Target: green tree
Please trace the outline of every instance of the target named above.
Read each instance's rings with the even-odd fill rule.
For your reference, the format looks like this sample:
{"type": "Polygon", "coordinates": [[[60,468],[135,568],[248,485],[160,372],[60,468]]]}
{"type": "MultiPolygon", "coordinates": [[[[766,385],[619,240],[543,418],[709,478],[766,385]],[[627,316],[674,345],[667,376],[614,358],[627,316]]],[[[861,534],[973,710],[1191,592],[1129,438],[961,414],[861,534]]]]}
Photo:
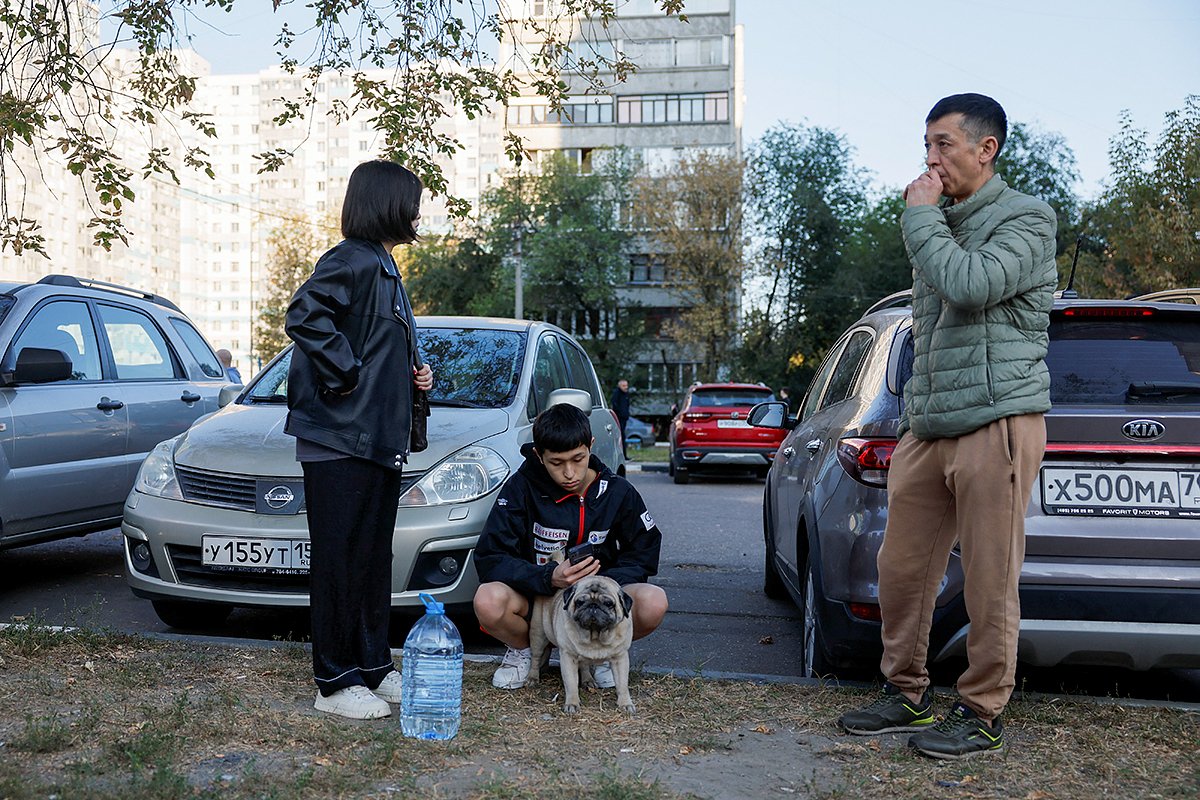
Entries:
{"type": "Polygon", "coordinates": [[[1136,128],[1129,112],[1122,113],[1120,132],[1110,141],[1109,154],[1111,178],[1103,194],[1084,211],[1082,248],[1076,285],[1085,296],[1121,296],[1169,288],[1200,285],[1200,95],[1187,96],[1183,109],[1166,113],[1162,131],[1153,147],[1146,131],[1136,128]]]}
{"type": "Polygon", "coordinates": [[[756,247],[753,263],[750,295],[755,301],[745,313],[739,375],[750,380],[761,380],[773,386],[804,387],[828,345],[841,333],[846,312],[842,266],[858,221],[867,205],[865,174],[853,165],[851,148],[842,135],[823,128],[784,123],[773,128],[751,147],[748,160],[746,201],[756,247]]]}
{"type": "Polygon", "coordinates": [[[732,156],[701,152],[683,158],[662,176],[643,176],[635,182],[635,217],[664,255],[667,287],[676,292],[683,305],[678,317],[668,322],[665,333],[679,343],[695,347],[701,355],[700,380],[713,380],[730,365],[732,347],[736,343],[740,292],[743,269],[743,199],[744,161],[732,156]]]}
{"type": "Polygon", "coordinates": [[[465,238],[426,236],[414,245],[396,250],[397,260],[416,314],[511,316],[513,311],[513,290],[511,280],[507,280],[501,257],[482,248],[476,238],[465,238]]]}
{"type": "Polygon", "coordinates": [[[331,218],[315,224],[299,213],[294,218],[284,221],[270,232],[268,239],[270,257],[267,273],[267,289],[252,334],[253,356],[265,363],[290,343],[285,331],[286,311],[295,292],[310,275],[318,257],[341,237],[331,218]]]}
{"type": "MultiPolygon", "coordinates": [[[[45,236],[38,221],[24,216],[22,197],[8,197],[9,176],[31,183],[43,152],[58,151],[91,195],[96,244],[106,247],[127,239],[122,217],[123,204],[134,201],[134,175],[177,178],[177,166],[214,174],[205,149],[189,141],[216,135],[211,119],[189,108],[196,84],[177,54],[188,45],[186,27],[202,9],[227,12],[249,0],[115,0],[104,5],[104,24],[96,24],[97,7],[83,2],[6,2],[0,5],[0,247],[44,252],[45,236]],[[154,142],[139,153],[121,150],[113,133],[118,125],[141,135],[124,139],[154,142]],[[196,133],[171,143],[162,136],[175,125],[196,133]],[[113,51],[122,47],[134,48],[132,59],[113,51]],[[113,39],[102,42],[99,31],[114,30],[113,39]]],[[[330,72],[350,78],[351,95],[331,112],[339,121],[366,110],[386,139],[385,155],[410,166],[430,189],[443,194],[448,188],[437,160],[461,148],[436,122],[460,112],[472,117],[523,92],[544,96],[553,110],[560,110],[564,97],[580,89],[563,78],[576,73],[595,91],[624,79],[635,66],[620,53],[610,55],[578,38],[580,18],[604,31],[617,22],[612,0],[568,0],[545,3],[545,17],[512,18],[491,0],[325,0],[305,6],[306,24],[284,21],[300,4],[276,0],[270,5],[278,20],[277,54],[285,71],[301,77],[305,89],[299,97],[279,97],[273,124],[284,125],[303,119],[314,106],[320,78],[330,72]],[[496,39],[528,30],[543,44],[524,62],[496,68],[489,53],[496,39]],[[387,71],[382,80],[372,70],[387,71]]],[[[264,171],[277,169],[294,154],[277,148],[258,155],[264,171]]],[[[665,14],[680,13],[684,0],[654,0],[665,14]]],[[[521,152],[520,138],[507,133],[506,149],[513,158],[521,152]]],[[[466,201],[450,197],[447,204],[459,214],[467,213],[466,201]]]]}
{"type": "Polygon", "coordinates": [[[997,160],[996,171],[1012,188],[1043,200],[1055,210],[1057,218],[1057,251],[1060,256],[1069,250],[1075,241],[1078,229],[1080,202],[1074,190],[1080,180],[1075,155],[1060,133],[1044,132],[1017,121],[1010,128],[1006,143],[997,160]]]}

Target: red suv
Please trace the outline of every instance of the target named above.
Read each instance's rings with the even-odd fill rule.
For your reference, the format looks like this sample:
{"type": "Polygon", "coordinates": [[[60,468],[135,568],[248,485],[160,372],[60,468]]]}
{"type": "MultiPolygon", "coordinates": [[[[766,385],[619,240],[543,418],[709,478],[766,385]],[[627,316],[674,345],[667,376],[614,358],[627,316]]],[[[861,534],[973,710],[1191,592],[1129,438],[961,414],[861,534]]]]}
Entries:
{"type": "Polygon", "coordinates": [[[670,454],[669,470],[676,484],[687,484],[691,473],[730,470],[752,471],[760,477],[765,477],[785,431],[751,427],[746,420],[751,408],[758,403],[775,399],[772,390],[761,384],[727,383],[697,383],[690,387],[672,421],[669,434],[670,454]]]}

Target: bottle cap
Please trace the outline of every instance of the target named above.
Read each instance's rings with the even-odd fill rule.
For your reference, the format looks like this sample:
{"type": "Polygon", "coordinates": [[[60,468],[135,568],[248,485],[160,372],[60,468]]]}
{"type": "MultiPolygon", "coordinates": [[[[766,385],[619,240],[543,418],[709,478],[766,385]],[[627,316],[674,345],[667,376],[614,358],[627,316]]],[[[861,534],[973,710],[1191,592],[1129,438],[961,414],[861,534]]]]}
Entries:
{"type": "Polygon", "coordinates": [[[436,600],[430,595],[426,593],[420,593],[419,596],[425,606],[427,614],[436,615],[442,615],[445,613],[444,604],[436,600]]]}

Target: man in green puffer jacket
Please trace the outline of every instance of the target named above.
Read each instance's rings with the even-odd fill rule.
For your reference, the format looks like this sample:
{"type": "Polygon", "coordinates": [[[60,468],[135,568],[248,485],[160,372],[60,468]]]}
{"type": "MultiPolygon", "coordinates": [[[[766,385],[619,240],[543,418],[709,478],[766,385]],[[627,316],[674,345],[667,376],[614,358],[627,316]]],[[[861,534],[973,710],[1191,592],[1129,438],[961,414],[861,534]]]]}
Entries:
{"type": "Polygon", "coordinates": [[[845,730],[862,735],[915,730],[909,745],[932,757],[954,759],[1004,749],[1001,714],[1013,690],[1020,619],[1018,584],[1024,556],[1024,516],[1045,447],[1044,413],[1050,408],[1048,372],[1044,362],[1050,311],[1057,282],[1054,211],[1045,203],[1009,188],[993,170],[1007,134],[1005,111],[990,97],[964,93],[939,100],[926,119],[927,170],[906,188],[902,230],[913,273],[913,373],[904,390],[904,413],[889,472],[887,528],[878,560],[885,686],[881,697],[865,708],[841,716],[845,730]],[[933,609],[954,543],[960,543],[966,607],[971,623],[967,639],[968,667],[957,683],[960,699],[941,723],[936,723],[926,665],[933,609]]]}

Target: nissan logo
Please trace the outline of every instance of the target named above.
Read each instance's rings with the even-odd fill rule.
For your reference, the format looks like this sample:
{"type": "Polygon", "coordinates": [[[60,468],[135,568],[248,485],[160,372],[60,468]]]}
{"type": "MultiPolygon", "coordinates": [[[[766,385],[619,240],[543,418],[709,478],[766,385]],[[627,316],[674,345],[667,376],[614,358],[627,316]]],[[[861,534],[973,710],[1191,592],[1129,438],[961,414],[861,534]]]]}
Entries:
{"type": "Polygon", "coordinates": [[[286,486],[280,485],[272,488],[264,495],[264,499],[269,506],[274,509],[278,509],[283,507],[295,499],[294,493],[286,486]]]}
{"type": "Polygon", "coordinates": [[[1137,419],[1125,423],[1122,427],[1122,433],[1129,439],[1140,441],[1152,441],[1161,437],[1165,432],[1165,426],[1159,421],[1148,419],[1137,419]]]}

